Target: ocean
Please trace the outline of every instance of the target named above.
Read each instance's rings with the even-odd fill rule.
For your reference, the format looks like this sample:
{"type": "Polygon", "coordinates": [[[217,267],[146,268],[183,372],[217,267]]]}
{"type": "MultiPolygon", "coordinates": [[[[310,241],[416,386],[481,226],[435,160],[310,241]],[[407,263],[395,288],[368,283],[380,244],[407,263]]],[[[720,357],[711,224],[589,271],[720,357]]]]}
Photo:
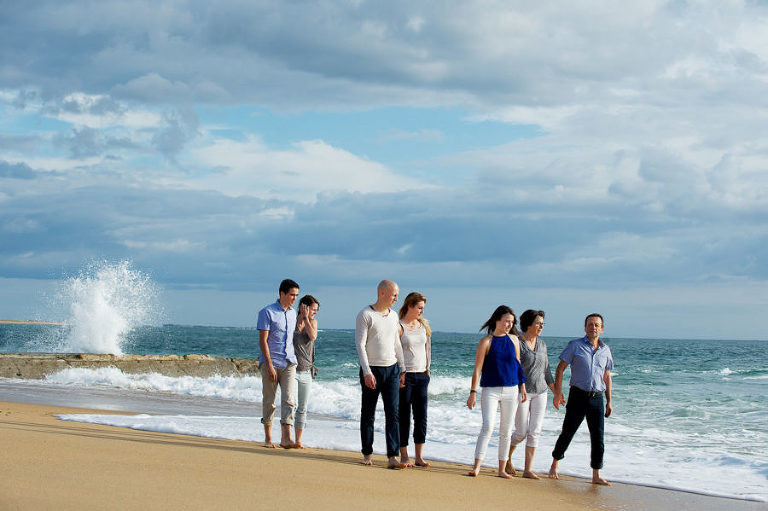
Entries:
{"type": "MultiPolygon", "coordinates": [[[[768,413],[768,341],[634,339],[605,337],[614,355],[614,413],[606,422],[604,477],[609,480],[768,502],[768,413]]],[[[259,377],[171,378],[156,374],[130,375],[115,369],[88,370],[70,369],[37,381],[0,379],[0,399],[28,394],[69,397],[71,405],[141,411],[143,415],[67,415],[60,418],[140,429],[262,442],[264,436],[260,418],[261,381],[259,377]]],[[[479,406],[471,411],[465,406],[479,334],[434,332],[433,337],[433,362],[429,396],[429,423],[425,454],[426,458],[471,464],[481,421],[479,406]]],[[[318,374],[309,403],[310,418],[304,437],[306,446],[359,451],[360,390],[353,330],[322,330],[316,343],[318,374]]],[[[259,337],[254,329],[166,325],[132,327],[120,335],[119,349],[128,354],[207,354],[219,356],[257,358],[259,337]]],[[[47,325],[0,325],[0,352],[74,351],[66,341],[72,335],[72,327],[47,325]]],[[[590,478],[588,432],[584,423],[559,466],[563,474],[590,478]]],[[[558,411],[549,405],[533,470],[546,473],[551,461],[551,451],[562,424],[564,408],[558,411]]],[[[569,338],[545,336],[552,368],[569,338]]],[[[383,454],[383,410],[378,410],[375,451],[383,454]]],[[[495,466],[496,439],[492,440],[485,462],[488,467],[495,466]]],[[[514,466],[523,466],[523,448],[513,454],[514,466]]]]}

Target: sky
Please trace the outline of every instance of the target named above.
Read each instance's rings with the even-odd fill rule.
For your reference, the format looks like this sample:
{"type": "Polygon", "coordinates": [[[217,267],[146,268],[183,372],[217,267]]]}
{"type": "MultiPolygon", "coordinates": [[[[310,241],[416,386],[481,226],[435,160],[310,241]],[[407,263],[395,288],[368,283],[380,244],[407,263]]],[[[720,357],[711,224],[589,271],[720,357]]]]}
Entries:
{"type": "Polygon", "coordinates": [[[355,313],[375,299],[375,286],[382,278],[398,281],[402,295],[418,290],[428,296],[425,314],[436,331],[476,332],[498,304],[547,311],[545,335],[582,335],[584,315],[597,311],[606,316],[606,337],[767,339],[768,265],[768,2],[755,0],[582,2],[474,1],[289,1],[35,1],[22,3],[0,0],[0,318],[39,317],[42,297],[95,261],[129,262],[159,285],[165,323],[253,326],[257,310],[276,298],[280,280],[291,277],[321,302],[320,328],[354,328],[355,313]]]}

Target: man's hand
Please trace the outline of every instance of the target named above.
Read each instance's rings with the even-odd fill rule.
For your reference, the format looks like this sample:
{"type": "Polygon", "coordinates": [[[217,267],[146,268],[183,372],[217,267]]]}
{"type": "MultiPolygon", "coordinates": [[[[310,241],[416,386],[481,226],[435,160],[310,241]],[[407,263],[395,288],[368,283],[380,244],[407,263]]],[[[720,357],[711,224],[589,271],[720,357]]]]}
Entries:
{"type": "Polygon", "coordinates": [[[270,363],[268,367],[268,371],[269,381],[274,382],[278,381],[277,380],[277,373],[271,363],[270,363]]]}
{"type": "Polygon", "coordinates": [[[401,372],[399,377],[400,387],[400,388],[404,388],[405,386],[405,382],[406,374],[405,372],[401,372]]]}
{"type": "Polygon", "coordinates": [[[612,411],[612,405],[610,401],[609,400],[606,404],[605,413],[605,418],[607,418],[611,415],[612,411]]]}
{"type": "Polygon", "coordinates": [[[558,409],[559,411],[559,406],[565,404],[565,400],[562,394],[563,393],[555,393],[554,396],[553,400],[553,404],[557,411],[558,409]]]}
{"type": "Polygon", "coordinates": [[[373,390],[377,389],[376,388],[376,379],[372,373],[370,374],[365,375],[364,380],[365,386],[373,390]]]}

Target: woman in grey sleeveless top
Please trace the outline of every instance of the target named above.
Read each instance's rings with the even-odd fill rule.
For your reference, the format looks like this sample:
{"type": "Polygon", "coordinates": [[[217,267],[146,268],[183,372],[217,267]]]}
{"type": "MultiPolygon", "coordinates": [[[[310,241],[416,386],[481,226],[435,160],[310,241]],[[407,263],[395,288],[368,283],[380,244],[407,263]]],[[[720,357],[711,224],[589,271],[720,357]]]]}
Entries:
{"type": "Polygon", "coordinates": [[[505,469],[508,474],[515,475],[515,470],[511,462],[511,456],[517,444],[526,438],[525,455],[523,478],[540,479],[532,470],[532,462],[541,432],[547,401],[547,388],[554,390],[554,380],[548,360],[547,347],[543,339],[539,337],[543,329],[545,315],[544,311],[528,309],[520,317],[520,326],[524,333],[519,336],[520,342],[520,360],[526,380],[526,386],[528,393],[528,400],[524,402],[519,402],[516,414],[515,429],[511,437],[510,456],[505,469]]]}
{"type": "Polygon", "coordinates": [[[306,295],[300,299],[296,326],[293,339],[294,349],[297,360],[296,376],[297,390],[297,405],[295,421],[296,448],[304,448],[301,440],[306,424],[307,407],[312,381],[316,371],[314,367],[315,353],[315,342],[318,330],[316,316],[320,303],[311,295],[306,295]]]}

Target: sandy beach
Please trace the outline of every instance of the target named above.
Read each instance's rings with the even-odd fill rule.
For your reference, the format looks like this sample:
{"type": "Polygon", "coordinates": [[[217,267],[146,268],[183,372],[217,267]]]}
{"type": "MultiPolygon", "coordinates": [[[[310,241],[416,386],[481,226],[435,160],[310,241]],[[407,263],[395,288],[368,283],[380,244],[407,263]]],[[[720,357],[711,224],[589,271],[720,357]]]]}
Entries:
{"type": "Polygon", "coordinates": [[[532,481],[519,478],[507,481],[494,477],[492,469],[485,469],[477,479],[466,477],[467,465],[435,462],[429,469],[386,470],[382,456],[377,467],[360,466],[358,453],[316,449],[297,450],[267,449],[256,443],[158,433],[59,420],[54,414],[95,413],[90,410],[51,405],[0,402],[0,445],[5,459],[0,470],[0,510],[174,509],[199,510],[265,509],[276,505],[325,509],[366,505],[370,509],[414,509],[435,508],[443,510],[488,509],[549,509],[572,510],[609,509],[635,510],[658,509],[698,509],[737,510],[768,509],[768,505],[624,484],[602,489],[577,479],[532,481]]]}

